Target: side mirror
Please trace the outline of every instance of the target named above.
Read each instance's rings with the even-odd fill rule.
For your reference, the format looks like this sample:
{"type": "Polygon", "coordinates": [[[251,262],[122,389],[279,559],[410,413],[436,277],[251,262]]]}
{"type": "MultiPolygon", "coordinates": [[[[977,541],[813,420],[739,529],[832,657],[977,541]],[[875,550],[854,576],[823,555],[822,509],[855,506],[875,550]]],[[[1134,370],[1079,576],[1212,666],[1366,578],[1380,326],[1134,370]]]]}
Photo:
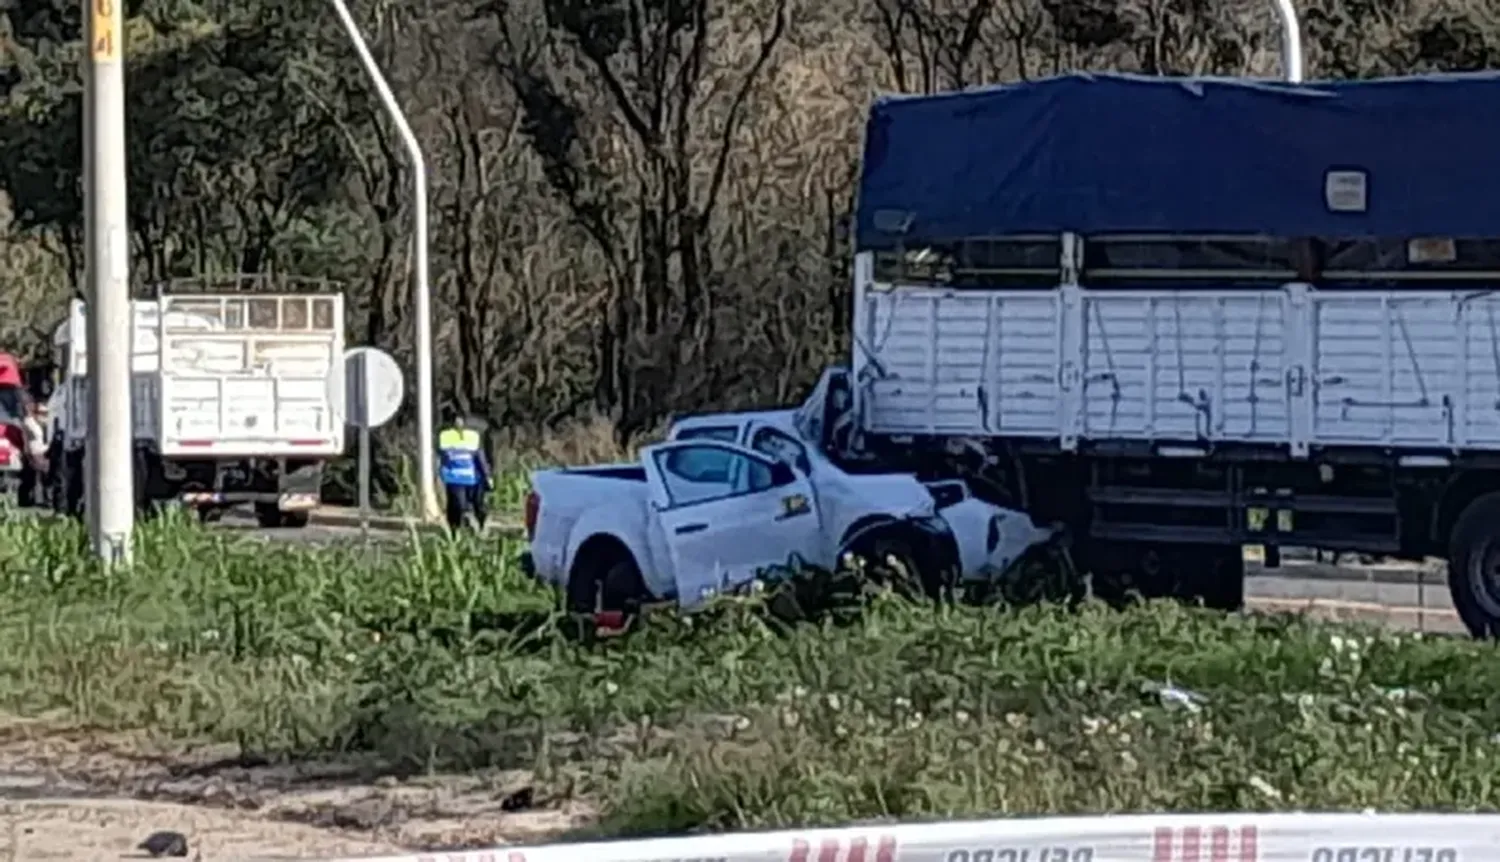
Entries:
{"type": "Polygon", "coordinates": [[[796,473],[790,465],[779,460],[772,463],[771,474],[773,486],[781,486],[789,484],[796,480],[796,473]]]}

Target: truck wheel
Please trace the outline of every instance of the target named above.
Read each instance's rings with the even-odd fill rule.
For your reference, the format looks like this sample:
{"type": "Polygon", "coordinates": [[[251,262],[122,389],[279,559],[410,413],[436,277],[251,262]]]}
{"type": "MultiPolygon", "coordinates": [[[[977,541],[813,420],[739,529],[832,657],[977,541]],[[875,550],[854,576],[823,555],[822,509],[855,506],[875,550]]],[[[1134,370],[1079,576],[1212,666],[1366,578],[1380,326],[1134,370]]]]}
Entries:
{"type": "Polygon", "coordinates": [[[1135,595],[1145,600],[1171,598],[1202,604],[1207,608],[1224,611],[1238,611],[1244,604],[1244,567],[1242,550],[1237,546],[1193,545],[1120,541],[1096,543],[1091,550],[1089,567],[1093,574],[1094,596],[1114,607],[1125,606],[1135,595]]]}
{"type": "Polygon", "coordinates": [[[287,525],[287,514],[274,502],[258,502],[255,506],[255,524],[262,529],[277,529],[287,525]]]}
{"type": "Polygon", "coordinates": [[[148,450],[138,447],[133,452],[132,470],[134,505],[137,518],[141,520],[147,520],[159,516],[161,507],[158,495],[160,482],[160,462],[148,450]]]}
{"type": "Polygon", "coordinates": [[[1457,614],[1475,638],[1500,638],[1500,493],[1490,493],[1477,498],[1463,510],[1450,536],[1448,580],[1451,595],[1457,614]]]}
{"type": "Polygon", "coordinates": [[[602,565],[581,570],[568,581],[567,598],[569,611],[578,614],[593,614],[603,611],[635,612],[648,593],[640,570],[633,558],[627,553],[608,557],[601,561],[602,565]]]}
{"type": "Polygon", "coordinates": [[[860,538],[840,558],[847,561],[851,556],[864,564],[863,572],[874,583],[890,587],[903,597],[937,599],[942,596],[944,584],[935,561],[924,561],[924,556],[916,550],[918,545],[897,527],[879,529],[872,535],[860,538]]]}
{"type": "Polygon", "coordinates": [[[1239,611],[1244,607],[1245,575],[1243,550],[1238,546],[1184,546],[1179,558],[1178,588],[1174,595],[1187,601],[1200,602],[1205,608],[1227,612],[1239,611]]]}
{"type": "Polygon", "coordinates": [[[16,503],[19,508],[30,508],[37,506],[37,499],[40,482],[40,477],[32,465],[28,463],[23,465],[17,480],[16,493],[16,503]]]}
{"type": "Polygon", "coordinates": [[[83,468],[84,456],[82,450],[70,451],[61,445],[57,445],[54,457],[50,459],[49,481],[51,485],[50,497],[54,512],[60,515],[70,517],[80,517],[83,513],[85,494],[83,468]]]}

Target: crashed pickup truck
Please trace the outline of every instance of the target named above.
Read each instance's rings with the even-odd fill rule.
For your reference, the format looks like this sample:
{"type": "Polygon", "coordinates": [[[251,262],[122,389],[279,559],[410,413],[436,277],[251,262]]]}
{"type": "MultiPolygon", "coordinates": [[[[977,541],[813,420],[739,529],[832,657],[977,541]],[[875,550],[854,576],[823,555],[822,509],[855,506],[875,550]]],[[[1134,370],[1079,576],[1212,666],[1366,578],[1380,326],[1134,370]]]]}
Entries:
{"type": "Polygon", "coordinates": [[[961,480],[924,483],[912,474],[852,472],[823,451],[823,432],[846,418],[828,415],[832,370],[800,409],[695,416],[674,423],[665,442],[643,448],[638,463],[536,471],[526,506],[526,529],[531,546],[525,562],[537,578],[564,589],[570,609],[582,613],[631,609],[641,603],[671,601],[690,609],[715,595],[743,589],[765,573],[798,562],[828,569],[857,558],[892,564],[919,575],[923,590],[934,596],[957,581],[998,582],[1031,549],[1052,539],[1054,530],[1036,526],[1027,515],[975,499],[961,480]]]}

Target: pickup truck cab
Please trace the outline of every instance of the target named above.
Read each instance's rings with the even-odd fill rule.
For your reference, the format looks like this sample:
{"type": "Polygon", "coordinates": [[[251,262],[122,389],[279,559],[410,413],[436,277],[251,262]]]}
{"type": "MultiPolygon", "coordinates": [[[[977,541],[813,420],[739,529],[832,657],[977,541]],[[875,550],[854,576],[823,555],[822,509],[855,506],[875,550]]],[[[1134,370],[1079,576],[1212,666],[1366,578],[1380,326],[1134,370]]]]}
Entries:
{"type": "Polygon", "coordinates": [[[815,444],[817,430],[825,426],[826,378],[803,408],[696,416],[675,422],[665,442],[643,448],[636,464],[537,471],[527,505],[530,564],[538,578],[565,589],[573,611],[626,610],[635,603],[669,600],[690,608],[717,594],[742,588],[767,570],[798,562],[831,569],[852,554],[896,563],[919,574],[925,591],[935,594],[958,579],[991,580],[1004,576],[1028,549],[1051,538],[1053,530],[1036,527],[1026,515],[975,499],[961,480],[925,484],[909,473],[849,473],[815,444]]]}

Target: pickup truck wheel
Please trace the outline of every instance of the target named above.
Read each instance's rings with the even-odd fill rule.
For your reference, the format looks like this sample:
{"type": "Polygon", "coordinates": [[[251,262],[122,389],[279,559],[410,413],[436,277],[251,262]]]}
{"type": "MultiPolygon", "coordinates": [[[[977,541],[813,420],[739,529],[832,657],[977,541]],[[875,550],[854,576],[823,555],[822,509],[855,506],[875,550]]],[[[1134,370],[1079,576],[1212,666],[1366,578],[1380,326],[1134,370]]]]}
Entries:
{"type": "Polygon", "coordinates": [[[569,611],[580,614],[593,614],[602,611],[618,611],[634,613],[647,595],[644,580],[634,559],[627,555],[607,558],[601,567],[583,570],[569,579],[567,594],[569,611]]]}
{"type": "Polygon", "coordinates": [[[1468,630],[1475,638],[1500,638],[1500,493],[1490,493],[1477,498],[1463,510],[1451,534],[1449,555],[1448,582],[1455,609],[1468,630]]]}
{"type": "Polygon", "coordinates": [[[926,598],[935,600],[941,596],[943,589],[935,564],[925,565],[913,542],[895,530],[881,532],[859,542],[848,554],[863,562],[865,575],[874,583],[889,587],[904,597],[912,599],[926,598]]]}

